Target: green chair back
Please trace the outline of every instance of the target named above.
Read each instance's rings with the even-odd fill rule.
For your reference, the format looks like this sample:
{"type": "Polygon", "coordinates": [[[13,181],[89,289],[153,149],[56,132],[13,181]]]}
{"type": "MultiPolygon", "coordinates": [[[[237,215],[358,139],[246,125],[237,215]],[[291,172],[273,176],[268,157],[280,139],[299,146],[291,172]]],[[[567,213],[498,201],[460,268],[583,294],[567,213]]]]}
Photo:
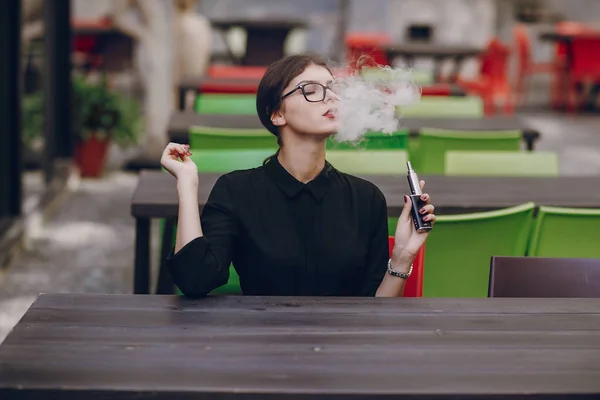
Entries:
{"type": "Polygon", "coordinates": [[[234,149],[242,150],[245,149],[271,149],[274,153],[278,147],[277,138],[265,129],[248,129],[226,128],[222,128],[194,126],[189,129],[189,141],[192,151],[196,149],[206,150],[221,149],[219,150],[234,149]]]}
{"type": "Polygon", "coordinates": [[[394,70],[386,68],[372,67],[363,67],[360,72],[360,75],[366,80],[372,80],[385,82],[395,78],[395,79],[403,81],[408,81],[408,79],[419,85],[430,85],[435,83],[434,75],[433,71],[416,69],[410,70],[394,70]]]}
{"type": "Polygon", "coordinates": [[[447,151],[485,151],[489,150],[496,151],[519,151],[521,144],[522,136],[520,132],[516,130],[488,132],[468,131],[461,131],[426,128],[421,130],[418,146],[414,148],[415,154],[411,153],[411,158],[417,161],[418,172],[426,174],[444,174],[445,166],[446,162],[445,157],[447,151]]]}
{"type": "Polygon", "coordinates": [[[261,166],[264,160],[276,152],[273,150],[265,149],[243,150],[206,150],[192,149],[192,154],[191,158],[197,165],[199,172],[226,173],[236,170],[249,169],[261,166]]]}
{"type": "Polygon", "coordinates": [[[600,209],[566,208],[543,206],[539,208],[531,241],[528,251],[528,256],[543,257],[580,258],[600,258],[600,209]]]}
{"type": "Polygon", "coordinates": [[[333,137],[328,138],[327,143],[327,149],[336,150],[356,150],[360,149],[369,150],[381,150],[404,149],[408,148],[408,131],[399,131],[391,134],[387,134],[382,132],[368,132],[361,141],[357,143],[339,142],[333,137]]]}
{"type": "Polygon", "coordinates": [[[374,151],[366,150],[358,150],[354,151],[344,150],[328,150],[326,154],[326,159],[337,169],[342,172],[355,175],[399,175],[406,174],[406,169],[407,153],[403,150],[378,150],[374,151]]]}
{"type": "Polygon", "coordinates": [[[257,114],[256,107],[256,95],[252,94],[212,94],[202,94],[197,97],[195,108],[196,112],[202,114],[232,114],[255,115],[257,114]]]}
{"type": "Polygon", "coordinates": [[[397,107],[398,114],[402,117],[427,117],[450,118],[482,118],[484,115],[483,103],[480,97],[468,96],[453,97],[451,96],[422,96],[420,100],[410,105],[397,107]]]}
{"type": "Polygon", "coordinates": [[[532,224],[532,218],[535,205],[531,202],[518,206],[494,211],[456,215],[439,215],[427,241],[425,259],[423,293],[424,297],[487,297],[490,261],[492,256],[524,256],[526,251],[532,224]]]}
{"type": "Polygon", "coordinates": [[[496,151],[447,151],[445,157],[445,174],[455,176],[496,176],[519,177],[557,177],[559,174],[558,161],[558,157],[556,153],[548,152],[524,152],[496,151]]]}

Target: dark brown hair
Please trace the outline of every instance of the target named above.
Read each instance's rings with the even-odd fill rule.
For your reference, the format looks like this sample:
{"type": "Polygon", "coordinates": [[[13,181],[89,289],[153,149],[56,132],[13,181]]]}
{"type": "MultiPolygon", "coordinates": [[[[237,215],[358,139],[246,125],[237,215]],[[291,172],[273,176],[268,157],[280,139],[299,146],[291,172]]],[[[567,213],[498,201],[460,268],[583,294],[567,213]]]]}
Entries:
{"type": "Polygon", "coordinates": [[[331,72],[325,60],[316,55],[303,54],[305,55],[294,55],[288,56],[275,62],[268,67],[258,86],[256,101],[256,105],[258,116],[265,128],[277,137],[279,145],[281,146],[281,139],[279,135],[279,128],[272,123],[271,119],[271,115],[279,109],[283,90],[287,87],[292,80],[303,72],[310,65],[316,65],[325,67],[331,72]]]}

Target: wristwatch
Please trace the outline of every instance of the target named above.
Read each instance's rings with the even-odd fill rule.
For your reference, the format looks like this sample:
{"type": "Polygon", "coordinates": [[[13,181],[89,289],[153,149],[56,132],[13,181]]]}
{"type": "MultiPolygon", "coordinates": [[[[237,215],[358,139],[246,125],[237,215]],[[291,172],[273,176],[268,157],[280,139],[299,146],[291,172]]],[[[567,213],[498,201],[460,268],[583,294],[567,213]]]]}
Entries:
{"type": "Polygon", "coordinates": [[[412,272],[413,268],[413,264],[411,264],[409,271],[406,273],[400,272],[393,269],[392,270],[391,263],[391,257],[388,261],[387,267],[387,271],[390,275],[401,278],[405,279],[409,278],[412,272]]]}

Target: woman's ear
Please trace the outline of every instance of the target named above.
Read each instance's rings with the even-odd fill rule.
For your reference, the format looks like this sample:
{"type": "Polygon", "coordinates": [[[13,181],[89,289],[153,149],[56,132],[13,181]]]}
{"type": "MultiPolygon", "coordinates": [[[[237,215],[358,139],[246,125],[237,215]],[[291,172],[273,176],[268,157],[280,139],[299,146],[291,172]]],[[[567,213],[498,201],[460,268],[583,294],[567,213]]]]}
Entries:
{"type": "Polygon", "coordinates": [[[285,125],[286,123],[285,117],[283,115],[280,110],[277,111],[271,114],[271,121],[273,124],[274,125],[280,127],[285,125]]]}

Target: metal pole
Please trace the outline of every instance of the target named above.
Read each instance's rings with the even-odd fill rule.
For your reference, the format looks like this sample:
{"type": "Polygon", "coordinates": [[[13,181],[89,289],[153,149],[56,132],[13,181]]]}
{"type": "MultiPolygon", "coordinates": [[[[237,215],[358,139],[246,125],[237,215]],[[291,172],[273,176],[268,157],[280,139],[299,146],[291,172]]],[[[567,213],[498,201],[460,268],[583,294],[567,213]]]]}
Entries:
{"type": "Polygon", "coordinates": [[[21,73],[21,48],[21,0],[1,0],[0,5],[0,139],[0,219],[18,217],[21,213],[22,194],[21,171],[21,73]]]}
{"type": "Polygon", "coordinates": [[[337,23],[337,31],[335,43],[336,48],[335,48],[333,53],[334,61],[340,64],[344,63],[346,55],[346,51],[345,38],[347,31],[348,21],[350,17],[350,0],[339,0],[338,16],[337,23]]]}
{"type": "Polygon", "coordinates": [[[45,33],[44,38],[45,60],[44,66],[45,72],[44,92],[45,106],[45,155],[44,170],[46,182],[52,180],[54,173],[54,161],[58,158],[70,158],[73,154],[73,137],[71,129],[71,80],[70,76],[71,72],[71,41],[70,0],[44,0],[44,15],[45,33]]]}

